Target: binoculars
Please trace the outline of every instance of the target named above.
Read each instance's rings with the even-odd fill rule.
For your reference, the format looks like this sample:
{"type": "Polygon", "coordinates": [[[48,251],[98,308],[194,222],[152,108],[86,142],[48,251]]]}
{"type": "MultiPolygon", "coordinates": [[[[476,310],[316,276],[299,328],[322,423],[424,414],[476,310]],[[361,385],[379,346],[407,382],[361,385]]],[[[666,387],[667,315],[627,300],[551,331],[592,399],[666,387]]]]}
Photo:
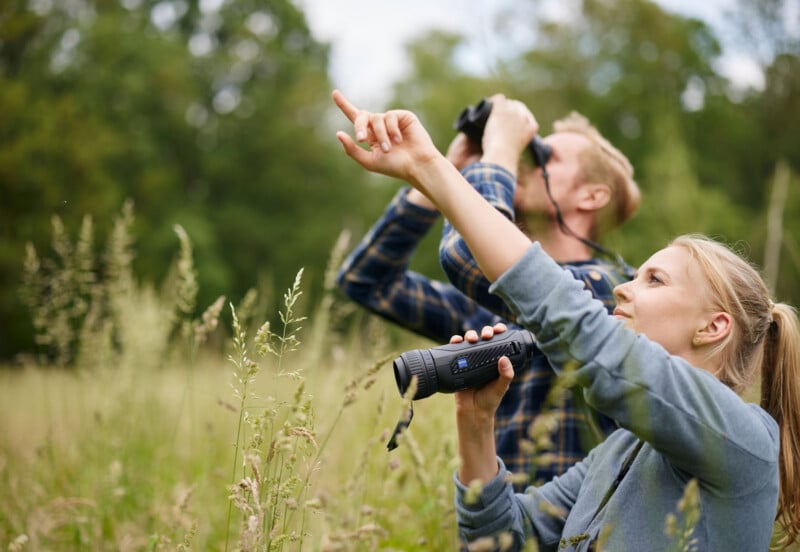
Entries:
{"type": "Polygon", "coordinates": [[[395,379],[401,396],[405,395],[413,377],[416,376],[417,384],[414,400],[425,398],[437,392],[450,393],[488,383],[498,377],[497,362],[503,356],[508,356],[516,372],[524,368],[535,346],[532,332],[525,330],[509,330],[486,340],[481,340],[476,343],[463,342],[458,344],[449,344],[427,349],[419,349],[402,353],[393,363],[395,379]]]}
{"type": "MultiPolygon", "coordinates": [[[[481,142],[485,126],[492,109],[492,103],[487,99],[483,99],[474,106],[469,106],[463,110],[454,123],[454,128],[459,131],[464,133],[469,139],[478,144],[482,143],[481,142]]],[[[536,166],[543,167],[549,159],[552,153],[552,148],[542,142],[541,138],[537,135],[531,141],[528,147],[536,166]]]]}

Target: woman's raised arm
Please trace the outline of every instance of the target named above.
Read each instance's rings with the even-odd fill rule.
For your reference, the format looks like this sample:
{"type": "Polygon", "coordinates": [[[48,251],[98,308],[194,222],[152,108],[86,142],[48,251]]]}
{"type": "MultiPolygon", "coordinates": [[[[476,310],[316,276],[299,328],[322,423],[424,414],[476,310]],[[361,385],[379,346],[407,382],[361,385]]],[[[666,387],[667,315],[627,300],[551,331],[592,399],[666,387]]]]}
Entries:
{"type": "MultiPolygon", "coordinates": [[[[484,274],[491,281],[495,280],[518,260],[531,245],[530,240],[511,222],[495,209],[468,184],[459,172],[435,147],[429,135],[414,113],[404,110],[392,110],[380,114],[358,109],[338,90],[333,92],[334,102],[353,124],[356,140],[366,144],[370,149],[363,149],[345,132],[337,132],[337,138],[342,144],[346,154],[367,170],[405,180],[429,198],[464,238],[484,274]]],[[[531,138],[536,131],[535,123],[531,117],[531,138]]]]}

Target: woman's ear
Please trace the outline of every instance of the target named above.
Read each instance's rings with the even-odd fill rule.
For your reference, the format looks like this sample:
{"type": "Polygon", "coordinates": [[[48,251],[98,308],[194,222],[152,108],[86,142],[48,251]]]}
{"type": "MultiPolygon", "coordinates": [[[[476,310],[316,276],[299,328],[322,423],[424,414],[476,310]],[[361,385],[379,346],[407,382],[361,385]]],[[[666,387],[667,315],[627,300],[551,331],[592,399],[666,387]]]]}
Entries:
{"type": "Polygon", "coordinates": [[[587,183],[580,186],[578,194],[577,208],[586,211],[598,211],[604,207],[610,202],[611,196],[611,192],[608,185],[599,183],[587,183]]]}
{"type": "Polygon", "coordinates": [[[730,333],[732,329],[732,319],[729,313],[723,312],[717,312],[712,314],[706,320],[706,324],[696,332],[692,342],[697,346],[715,344],[725,339],[730,333]]]}

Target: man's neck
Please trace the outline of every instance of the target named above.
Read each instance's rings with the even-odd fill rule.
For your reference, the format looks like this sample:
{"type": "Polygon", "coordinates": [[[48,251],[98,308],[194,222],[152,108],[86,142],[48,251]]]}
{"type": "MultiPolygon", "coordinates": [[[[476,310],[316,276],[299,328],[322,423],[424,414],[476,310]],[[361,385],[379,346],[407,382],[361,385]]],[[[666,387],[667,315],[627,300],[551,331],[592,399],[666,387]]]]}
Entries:
{"type": "Polygon", "coordinates": [[[562,263],[591,260],[592,256],[593,250],[574,237],[569,236],[558,230],[559,231],[547,235],[539,236],[530,236],[539,242],[546,253],[557,262],[562,263]]]}
{"type": "MultiPolygon", "coordinates": [[[[591,260],[593,256],[593,250],[575,237],[564,233],[554,219],[546,223],[540,220],[539,224],[531,225],[520,221],[520,227],[531,240],[538,241],[546,253],[557,262],[561,263],[591,260]]],[[[573,228],[577,235],[583,236],[579,228],[573,228]]]]}

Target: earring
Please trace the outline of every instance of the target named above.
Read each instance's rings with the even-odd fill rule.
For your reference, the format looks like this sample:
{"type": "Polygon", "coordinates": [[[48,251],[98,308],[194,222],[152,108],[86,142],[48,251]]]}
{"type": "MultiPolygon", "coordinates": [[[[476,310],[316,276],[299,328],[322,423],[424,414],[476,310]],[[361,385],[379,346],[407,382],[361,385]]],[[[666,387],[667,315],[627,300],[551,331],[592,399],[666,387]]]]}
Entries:
{"type": "Polygon", "coordinates": [[[695,336],[693,339],[693,344],[696,346],[698,346],[702,344],[702,340],[699,336],[695,336]]]}

